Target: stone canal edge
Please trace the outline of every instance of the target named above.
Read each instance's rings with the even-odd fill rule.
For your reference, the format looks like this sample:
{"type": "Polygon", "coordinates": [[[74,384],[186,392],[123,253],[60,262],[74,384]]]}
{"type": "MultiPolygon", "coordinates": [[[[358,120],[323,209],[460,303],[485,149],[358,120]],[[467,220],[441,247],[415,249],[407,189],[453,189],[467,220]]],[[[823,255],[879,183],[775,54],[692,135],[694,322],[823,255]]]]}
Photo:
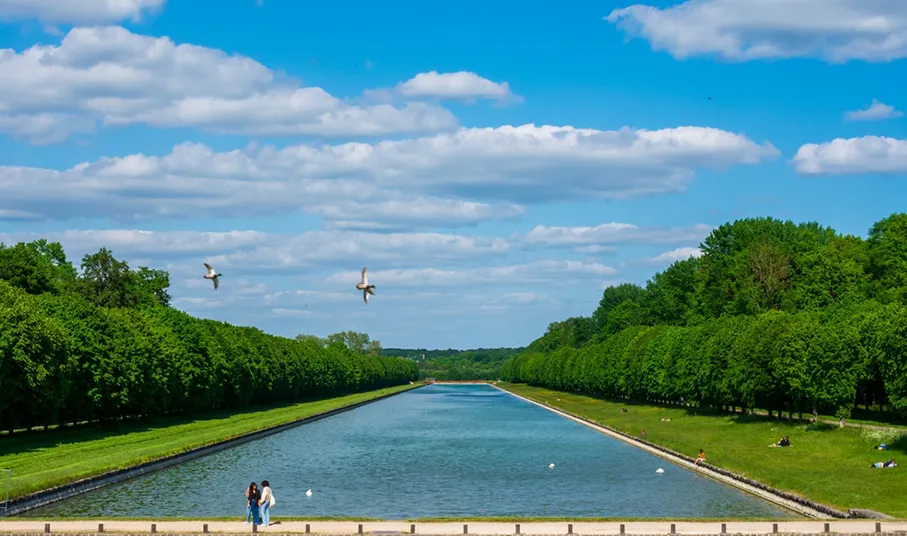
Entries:
{"type": "Polygon", "coordinates": [[[227,536],[255,533],[278,535],[284,534],[363,535],[401,535],[408,534],[448,536],[463,534],[478,536],[485,535],[572,535],[585,536],[600,535],[665,536],[788,535],[811,536],[847,535],[884,536],[907,536],[907,521],[852,520],[828,522],[806,521],[744,521],[686,522],[652,521],[571,522],[567,521],[511,523],[497,522],[442,522],[382,521],[367,522],[345,521],[284,521],[268,527],[251,527],[239,521],[133,521],[127,520],[105,521],[36,521],[0,521],[0,533],[10,536],[32,536],[43,533],[47,536],[64,536],[78,534],[102,535],[106,533],[137,535],[158,534],[177,535],[194,535],[209,533],[227,536]]]}
{"type": "Polygon", "coordinates": [[[541,403],[492,384],[492,386],[512,396],[546,409],[564,417],[594,429],[604,434],[632,445],[687,469],[704,475],[749,493],[810,518],[821,519],[847,519],[860,518],[891,519],[890,516],[867,510],[852,509],[846,513],[831,507],[764,484],[721,468],[705,463],[697,465],[693,463],[695,459],[689,456],[638,438],[616,429],[590,420],[570,412],[541,403]]]}
{"type": "Polygon", "coordinates": [[[291,429],[309,423],[342,413],[382,400],[421,388],[426,385],[419,385],[412,388],[398,391],[271,427],[244,434],[175,454],[129,467],[104,473],[33,493],[10,501],[6,510],[0,510],[0,517],[12,516],[84,493],[127,480],[198,458],[291,429]]]}

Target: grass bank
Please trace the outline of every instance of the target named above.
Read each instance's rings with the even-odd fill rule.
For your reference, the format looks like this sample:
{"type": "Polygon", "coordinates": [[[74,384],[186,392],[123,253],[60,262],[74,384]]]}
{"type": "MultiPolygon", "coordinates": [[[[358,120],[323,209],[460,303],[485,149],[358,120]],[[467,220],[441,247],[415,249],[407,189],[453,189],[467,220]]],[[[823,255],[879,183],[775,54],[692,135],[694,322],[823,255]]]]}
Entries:
{"type": "Polygon", "coordinates": [[[898,518],[907,518],[907,477],[904,473],[906,465],[890,469],[871,469],[871,462],[904,458],[907,453],[907,433],[818,424],[814,425],[801,422],[735,414],[713,414],[698,409],[669,407],[603,400],[598,398],[525,385],[501,382],[498,386],[521,396],[556,407],[603,425],[637,436],[645,429],[647,441],[694,457],[702,447],[709,463],[764,483],[840,509],[859,508],[875,510],[898,518]],[[790,436],[791,448],[767,448],[784,435],[790,436]],[[871,447],[886,441],[890,450],[880,452],[871,447]]]}
{"type": "MultiPolygon", "coordinates": [[[[0,438],[0,469],[12,469],[10,500],[35,492],[111,471],[130,467],[282,424],[305,418],[393,393],[411,389],[421,385],[407,385],[278,407],[265,408],[237,413],[210,414],[194,418],[165,418],[144,423],[138,422],[122,423],[116,430],[107,430],[96,426],[73,429],[62,429],[0,438]]],[[[0,471],[0,494],[4,493],[5,477],[0,471]]]]}

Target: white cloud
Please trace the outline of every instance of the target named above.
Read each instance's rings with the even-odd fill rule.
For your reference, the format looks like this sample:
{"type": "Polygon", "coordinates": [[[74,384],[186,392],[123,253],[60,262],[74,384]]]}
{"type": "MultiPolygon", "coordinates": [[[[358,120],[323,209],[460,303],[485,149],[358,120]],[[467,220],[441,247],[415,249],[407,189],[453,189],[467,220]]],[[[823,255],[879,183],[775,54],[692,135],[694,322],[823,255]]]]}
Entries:
{"type": "MultiPolygon", "coordinates": [[[[177,269],[186,274],[204,273],[202,262],[209,262],[219,271],[263,272],[276,270],[291,271],[309,267],[332,266],[355,259],[354,269],[361,270],[360,264],[376,264],[388,266],[410,265],[414,262],[440,264],[477,258],[490,259],[505,254],[511,246],[502,238],[465,236],[436,233],[398,233],[380,234],[344,231],[309,231],[298,234],[273,234],[251,231],[209,232],[187,231],[109,230],[69,230],[49,233],[0,233],[0,242],[13,243],[44,238],[61,243],[71,258],[78,259],[84,253],[97,251],[101,247],[107,247],[119,258],[145,258],[174,261],[177,269]]],[[[199,285],[211,283],[199,279],[199,285]]]]}
{"type": "Polygon", "coordinates": [[[409,103],[399,107],[387,104],[360,106],[333,96],[319,87],[304,87],[250,58],[200,46],[175,43],[168,38],[135,34],[120,26],[73,28],[58,45],[35,45],[21,52],[0,48],[0,130],[39,143],[57,142],[73,132],[84,131],[99,121],[108,126],[142,124],[158,127],[195,127],[215,132],[260,135],[298,135],[347,136],[447,130],[458,125],[450,111],[427,103],[409,103]]]}
{"type": "Polygon", "coordinates": [[[897,110],[892,106],[884,104],[876,99],[872,99],[871,105],[866,109],[847,112],[844,116],[849,120],[853,121],[870,120],[878,120],[894,118],[903,116],[902,112],[897,110]]]}
{"type": "Polygon", "coordinates": [[[678,261],[689,259],[691,257],[700,257],[702,254],[701,250],[697,247],[683,247],[668,251],[663,253],[651,259],[651,262],[656,263],[672,263],[678,261]]]}
{"type": "Polygon", "coordinates": [[[401,95],[412,98],[432,98],[471,101],[477,99],[490,99],[502,101],[517,98],[511,91],[507,82],[497,83],[471,72],[463,71],[448,73],[439,73],[435,71],[420,73],[411,79],[397,85],[396,90],[401,95]]]}
{"type": "Polygon", "coordinates": [[[158,13],[163,7],[167,0],[0,0],[0,20],[16,20],[35,19],[52,24],[104,24],[127,20],[139,23],[144,15],[158,13]]]}
{"type": "MultiPolygon", "coordinates": [[[[604,244],[633,243],[672,243],[703,239],[712,231],[713,227],[705,224],[699,224],[689,227],[672,228],[650,227],[640,227],[632,224],[611,222],[596,226],[558,227],[552,227],[540,225],[534,228],[523,237],[524,242],[535,245],[560,246],[600,246],[604,244]]],[[[602,251],[595,249],[586,251],[592,253],[602,251]]]]}
{"type": "Polygon", "coordinates": [[[180,144],[164,157],[136,154],[83,163],[63,171],[0,165],[0,210],[17,210],[59,220],[77,217],[110,217],[122,221],[207,215],[220,217],[267,215],[303,210],[358,226],[378,222],[434,227],[444,224],[470,224],[489,219],[518,217],[522,212],[521,204],[573,199],[629,197],[683,191],[698,167],[721,168],[737,164],[751,164],[777,156],[778,150],[768,142],[760,145],[741,135],[710,128],[684,127],[654,131],[638,130],[602,131],[569,127],[527,125],[461,129],[454,133],[405,140],[320,146],[298,145],[280,149],[250,145],[244,149],[218,153],[201,144],[180,144]]]}
{"type": "MultiPolygon", "coordinates": [[[[387,284],[395,286],[442,286],[471,285],[487,283],[515,284],[557,280],[563,281],[585,279],[595,279],[615,274],[616,270],[608,266],[593,262],[542,260],[522,264],[503,266],[488,266],[459,270],[443,270],[435,268],[404,269],[396,270],[369,270],[369,282],[378,285],[387,284]]],[[[357,280],[359,272],[350,271],[334,274],[327,278],[328,283],[357,280]]]]}
{"type": "Polygon", "coordinates": [[[832,141],[819,144],[806,144],[801,146],[793,159],[793,164],[799,173],[807,175],[877,174],[893,174],[907,172],[907,140],[874,136],[845,139],[839,138],[832,141]]]}
{"type": "Polygon", "coordinates": [[[676,58],[682,59],[692,56],[714,54],[727,59],[742,61],[755,59],[809,57],[838,63],[850,60],[889,61],[907,56],[907,2],[895,0],[689,0],[663,9],[640,4],[613,10],[605,20],[621,25],[630,36],[646,38],[654,50],[666,50],[676,58]]]}

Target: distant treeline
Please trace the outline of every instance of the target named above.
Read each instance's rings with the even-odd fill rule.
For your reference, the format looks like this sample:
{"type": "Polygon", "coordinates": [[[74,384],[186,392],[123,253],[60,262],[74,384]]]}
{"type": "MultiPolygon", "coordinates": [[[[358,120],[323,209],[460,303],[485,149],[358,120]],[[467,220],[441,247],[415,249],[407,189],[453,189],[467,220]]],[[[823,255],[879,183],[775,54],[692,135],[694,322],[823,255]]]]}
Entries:
{"type": "Polygon", "coordinates": [[[414,360],[419,367],[419,379],[432,378],[439,380],[496,380],[500,375],[501,366],[504,361],[519,354],[525,348],[500,348],[461,350],[450,349],[441,350],[385,348],[382,355],[402,357],[414,360]]]}
{"type": "Polygon", "coordinates": [[[197,319],[169,307],[169,277],[166,272],[141,268],[135,272],[105,249],[83,258],[81,274],[68,262],[59,244],[40,241],[8,247],[0,245],[0,429],[6,430],[75,422],[199,412],[217,408],[243,408],[252,405],[281,403],[386,387],[417,379],[418,370],[412,361],[365,355],[338,341],[296,340],[269,335],[251,327],[238,327],[222,322],[197,319]]]}
{"type": "Polygon", "coordinates": [[[874,224],[867,240],[842,235],[813,223],[797,225],[768,218],[741,220],[716,228],[700,247],[703,256],[680,261],[650,279],[645,287],[628,284],[606,288],[597,310],[589,317],[577,317],[550,324],[547,333],[502,367],[502,378],[566,390],[641,401],[691,404],[714,408],[766,409],[780,413],[828,412],[847,419],[855,407],[893,409],[907,415],[907,214],[895,214],[874,224]]]}

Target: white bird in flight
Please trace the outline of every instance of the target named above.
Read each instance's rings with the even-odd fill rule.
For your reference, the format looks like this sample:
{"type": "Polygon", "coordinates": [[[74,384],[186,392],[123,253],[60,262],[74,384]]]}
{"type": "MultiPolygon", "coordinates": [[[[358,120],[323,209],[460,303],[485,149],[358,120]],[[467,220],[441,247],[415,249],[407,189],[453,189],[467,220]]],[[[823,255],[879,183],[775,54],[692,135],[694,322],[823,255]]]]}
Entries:
{"type": "Polygon", "coordinates": [[[375,285],[370,285],[368,282],[367,271],[367,267],[363,267],[361,274],[361,282],[356,285],[356,289],[363,291],[363,299],[366,304],[368,303],[368,298],[369,294],[374,295],[373,288],[376,288],[375,285]]]}
{"type": "Polygon", "coordinates": [[[208,273],[203,276],[206,279],[212,280],[214,285],[214,289],[217,290],[219,286],[219,278],[222,274],[217,273],[209,263],[204,263],[204,266],[208,269],[208,273]]]}

